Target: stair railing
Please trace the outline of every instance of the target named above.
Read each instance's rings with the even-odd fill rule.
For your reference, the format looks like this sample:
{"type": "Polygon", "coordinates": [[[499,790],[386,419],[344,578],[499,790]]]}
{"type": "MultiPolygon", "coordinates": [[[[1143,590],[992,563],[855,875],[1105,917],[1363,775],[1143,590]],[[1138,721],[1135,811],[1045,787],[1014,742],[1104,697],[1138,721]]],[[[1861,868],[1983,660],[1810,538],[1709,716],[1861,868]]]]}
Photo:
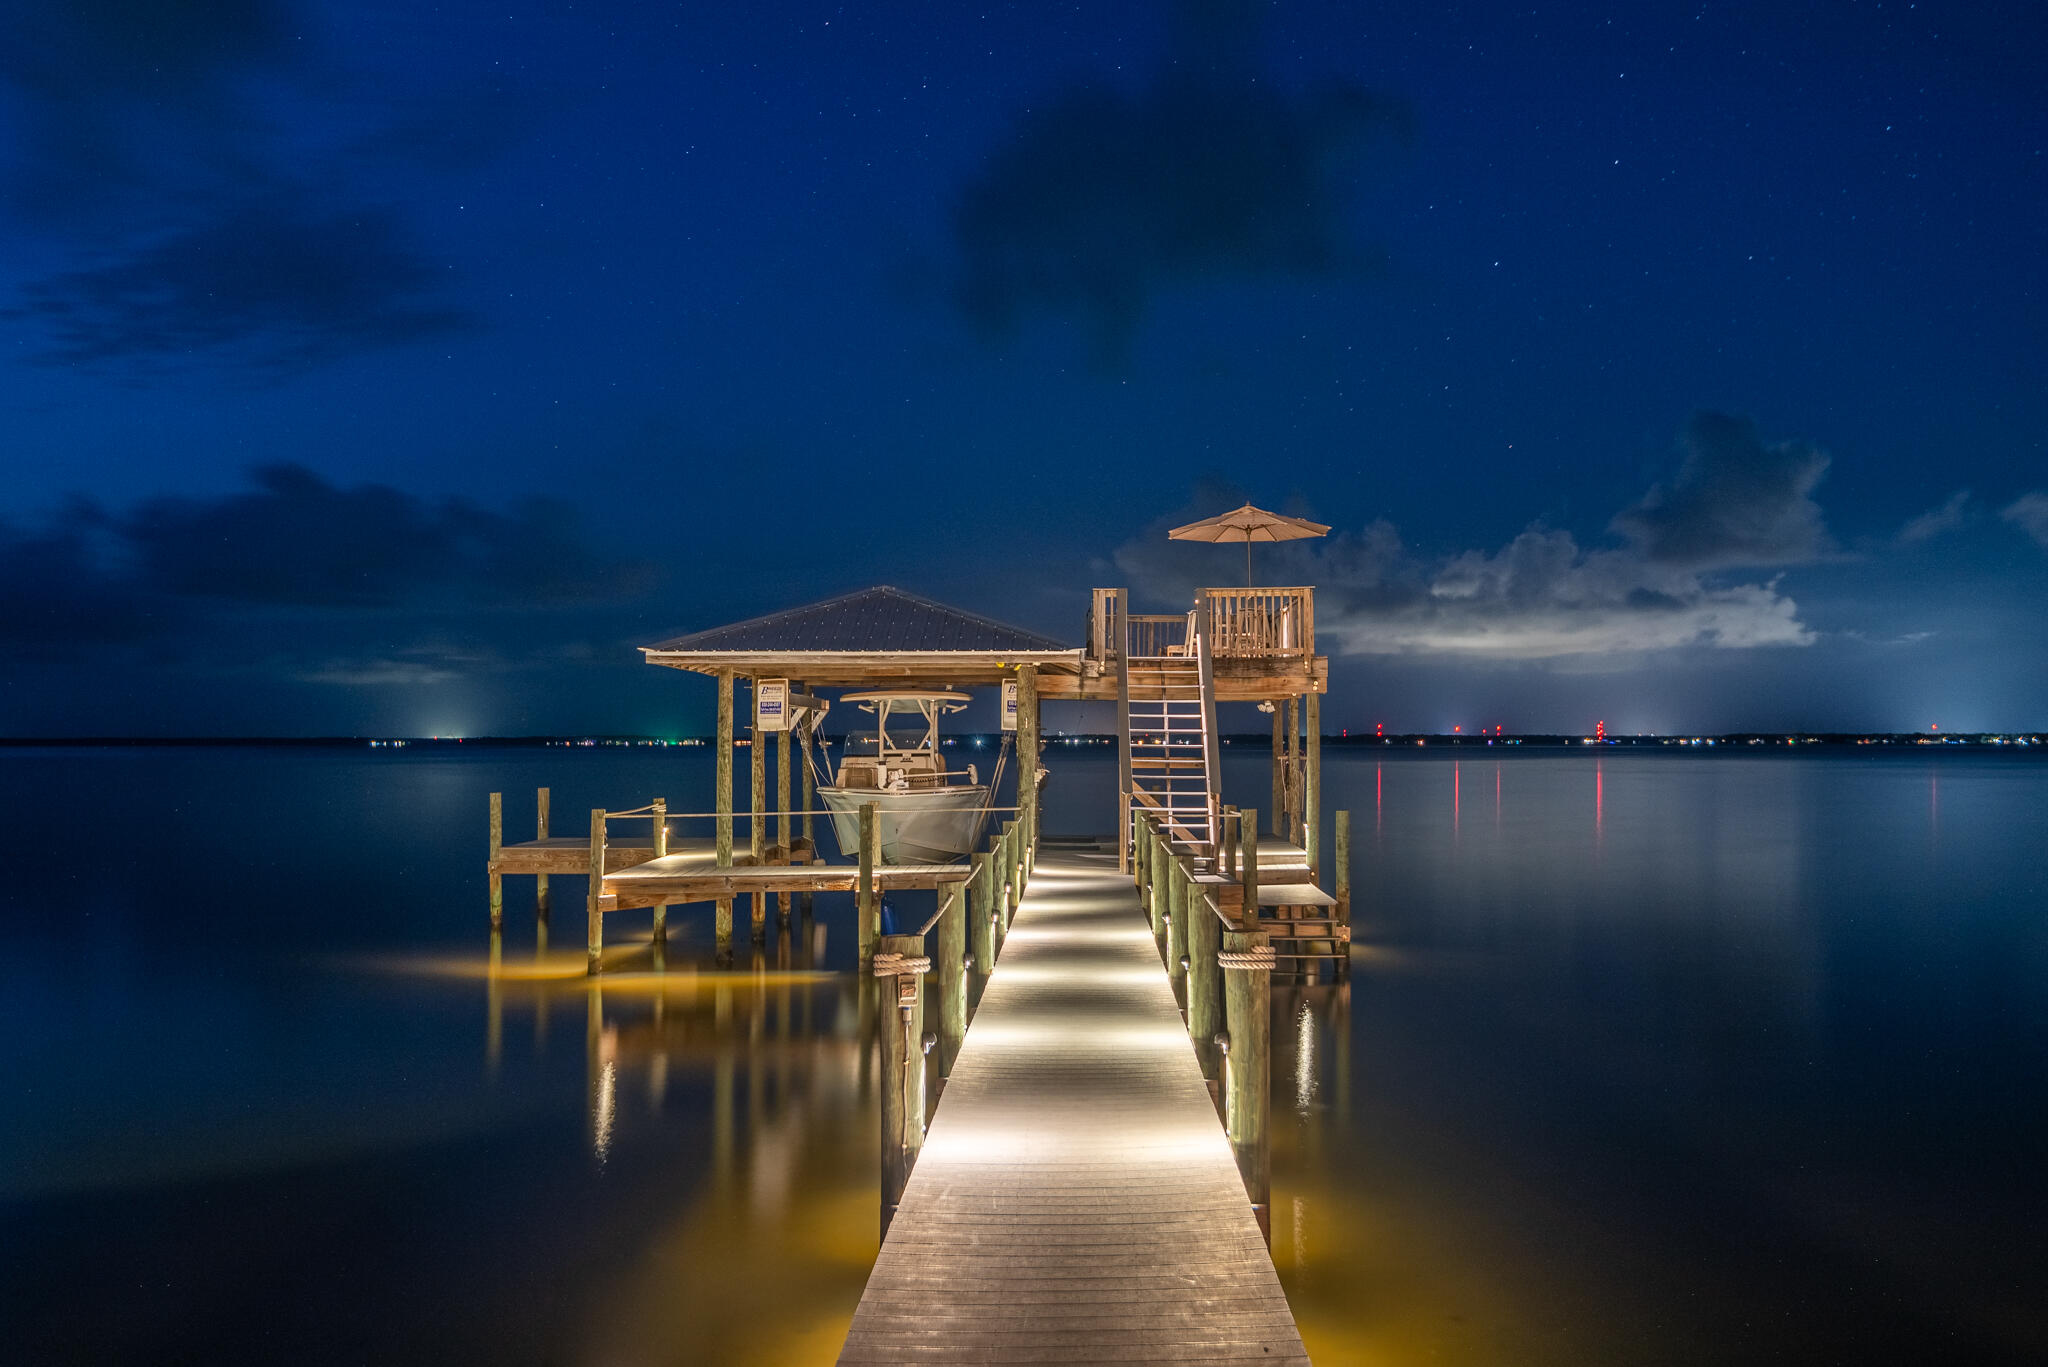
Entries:
{"type": "Polygon", "coordinates": [[[1205,786],[1207,794],[1207,856],[1213,864],[1217,857],[1220,837],[1220,749],[1215,706],[1212,645],[1215,627],[1213,599],[1205,590],[1198,598],[1193,624],[1195,640],[1192,644],[1199,663],[1201,710],[1204,733],[1203,742],[1205,786]]]}

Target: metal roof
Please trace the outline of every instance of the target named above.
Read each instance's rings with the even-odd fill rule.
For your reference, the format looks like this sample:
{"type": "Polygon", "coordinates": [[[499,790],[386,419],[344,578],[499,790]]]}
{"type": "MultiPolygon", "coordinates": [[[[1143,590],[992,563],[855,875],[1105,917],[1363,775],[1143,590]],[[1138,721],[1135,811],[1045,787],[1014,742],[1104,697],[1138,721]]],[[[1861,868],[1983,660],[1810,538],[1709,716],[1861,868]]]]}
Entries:
{"type": "Polygon", "coordinates": [[[806,652],[1042,652],[1076,649],[1058,640],[887,586],[878,586],[827,600],[681,636],[641,648],[649,652],[799,653],[806,652]]]}

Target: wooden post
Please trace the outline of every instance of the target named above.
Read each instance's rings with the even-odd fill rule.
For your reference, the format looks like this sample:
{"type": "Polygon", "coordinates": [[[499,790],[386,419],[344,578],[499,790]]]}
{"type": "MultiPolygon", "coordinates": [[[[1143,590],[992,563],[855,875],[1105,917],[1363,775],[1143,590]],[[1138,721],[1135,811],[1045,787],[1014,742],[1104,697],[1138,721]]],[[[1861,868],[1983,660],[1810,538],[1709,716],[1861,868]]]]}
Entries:
{"type": "MultiPolygon", "coordinates": [[[[715,837],[716,865],[722,871],[732,867],[734,837],[733,816],[734,673],[727,668],[717,673],[717,720],[715,782],[715,837]]],[[[717,962],[722,966],[732,963],[733,899],[728,895],[716,899],[714,928],[717,962]]]]}
{"type": "Polygon", "coordinates": [[[1239,852],[1240,878],[1243,889],[1243,901],[1238,924],[1248,927],[1256,927],[1259,919],[1259,836],[1256,810],[1245,808],[1240,823],[1241,848],[1239,852]]]}
{"type": "Polygon", "coordinates": [[[1286,803],[1280,812],[1274,812],[1274,834],[1285,840],[1294,840],[1294,814],[1300,810],[1300,699],[1291,696],[1286,703],[1286,803]]]}
{"type": "Polygon", "coordinates": [[[1147,900],[1150,920],[1155,940],[1155,948],[1164,961],[1165,955],[1172,858],[1169,845],[1168,825],[1163,820],[1152,828],[1150,861],[1151,883],[1147,900]]]}
{"type": "Polygon", "coordinates": [[[1338,970],[1340,976],[1348,976],[1350,967],[1351,888],[1350,865],[1350,814],[1347,809],[1335,812],[1334,844],[1336,905],[1333,911],[1338,933],[1335,949],[1339,955],[1338,970]]]}
{"type": "Polygon", "coordinates": [[[599,971],[603,940],[602,914],[599,908],[604,875],[606,842],[605,809],[592,809],[589,842],[589,858],[587,900],[587,974],[596,975],[599,971]]]}
{"type": "Polygon", "coordinates": [[[1187,869],[1178,858],[1170,860],[1168,886],[1168,914],[1166,956],[1169,980],[1177,998],[1185,1004],[1186,968],[1183,962],[1188,960],[1187,924],[1191,914],[1192,892],[1191,880],[1187,869]]]}
{"type": "MultiPolygon", "coordinates": [[[[817,860],[813,810],[816,804],[814,780],[810,761],[807,754],[799,766],[801,787],[801,835],[807,850],[807,859],[817,860]]],[[[799,915],[807,926],[811,921],[813,909],[813,893],[806,891],[798,895],[799,915]]]]}
{"type": "MultiPolygon", "coordinates": [[[[924,1138],[925,1057],[922,1050],[923,1016],[920,972],[906,972],[879,978],[883,994],[878,1025],[882,1043],[882,1104],[881,1109],[882,1229],[885,1237],[924,1138]]],[[[879,938],[877,964],[888,962],[882,956],[923,957],[922,936],[892,935],[879,938]]]]}
{"type": "Polygon", "coordinates": [[[964,955],[970,909],[966,883],[951,884],[931,940],[930,955],[933,961],[932,1002],[938,1037],[935,1059],[935,1073],[941,1080],[949,1075],[967,1031],[967,1011],[964,955]]]}
{"type": "Polygon", "coordinates": [[[967,907],[969,933],[975,977],[971,992],[972,1000],[977,1005],[996,961],[994,886],[990,852],[982,851],[973,855],[967,907]]]}
{"type": "Polygon", "coordinates": [[[1237,879],[1240,865],[1239,847],[1240,843],[1241,814],[1235,806],[1224,806],[1223,811],[1224,841],[1220,855],[1218,872],[1227,878],[1237,879]]]}
{"type": "Polygon", "coordinates": [[[1261,1230],[1270,1241],[1270,1154],[1268,1124],[1270,1101],[1270,953],[1267,936],[1263,932],[1227,931],[1222,938],[1226,1025],[1229,1047],[1226,1063],[1226,1128],[1261,1230]]]}
{"type": "Polygon", "coordinates": [[[1150,838],[1152,829],[1148,813],[1142,808],[1138,808],[1137,812],[1133,850],[1133,860],[1136,871],[1137,883],[1141,895],[1149,899],[1153,876],[1151,864],[1152,843],[1150,838]]]}
{"type": "Polygon", "coordinates": [[[1303,841],[1313,882],[1320,886],[1322,881],[1320,835],[1321,760],[1320,755],[1321,730],[1320,709],[1320,694],[1309,692],[1305,698],[1306,756],[1303,813],[1303,841]]]}
{"type": "MultiPolygon", "coordinates": [[[[780,863],[787,865],[793,863],[792,782],[790,744],[794,736],[786,729],[775,733],[777,780],[777,843],[780,849],[780,863]]],[[[778,895],[778,924],[787,925],[791,908],[791,893],[786,891],[778,895]]]]}
{"type": "MultiPolygon", "coordinates": [[[[758,678],[750,678],[750,703],[756,707],[754,722],[750,727],[750,852],[756,867],[765,862],[767,835],[765,812],[767,789],[766,769],[767,737],[758,724],[758,678]]],[[[766,915],[768,894],[756,891],[751,898],[751,940],[756,947],[764,947],[766,942],[766,915]]]]}
{"type": "MultiPolygon", "coordinates": [[[[667,811],[665,799],[657,798],[653,801],[650,843],[653,857],[657,859],[666,857],[668,850],[667,811]]],[[[653,927],[652,948],[655,967],[665,968],[667,903],[652,908],[653,927]]]]}
{"type": "Polygon", "coordinates": [[[1191,888],[1186,934],[1190,962],[1186,987],[1188,1026],[1203,1076],[1212,1081],[1218,1077],[1220,1056],[1215,1037],[1224,1028],[1223,989],[1217,958],[1223,926],[1209,904],[1208,895],[1199,887],[1191,888]]]}
{"type": "MultiPolygon", "coordinates": [[[[800,774],[802,812],[800,830],[800,835],[810,849],[815,852],[813,815],[814,801],[814,782],[808,756],[800,753],[798,757],[800,774]]],[[[807,686],[801,682],[792,683],[792,692],[807,692],[807,686]]],[[[796,735],[800,745],[806,742],[811,731],[807,730],[796,735]]]]}
{"type": "Polygon", "coordinates": [[[857,939],[860,962],[864,964],[870,961],[875,951],[875,940],[879,933],[879,899],[875,884],[874,872],[878,857],[878,828],[876,803],[868,802],[859,806],[859,842],[856,892],[857,910],[857,939]]]}
{"type": "Polygon", "coordinates": [[[492,792],[489,796],[489,821],[487,871],[488,885],[488,907],[492,930],[502,929],[502,877],[499,866],[503,836],[502,793],[492,792]]]}
{"type": "MultiPolygon", "coordinates": [[[[550,814],[551,792],[546,786],[537,789],[537,815],[536,838],[542,842],[550,838],[550,814]]],[[[536,895],[537,917],[540,924],[544,926],[549,918],[551,907],[551,894],[549,874],[541,873],[536,878],[536,895]]]]}
{"type": "Polygon", "coordinates": [[[1036,841],[1038,810],[1039,714],[1035,665],[1025,664],[1018,667],[1018,728],[1016,732],[1019,762],[1017,783],[1019,815],[1022,832],[1021,842],[1028,847],[1036,841]]]}
{"type": "Polygon", "coordinates": [[[1005,935],[1021,906],[1025,877],[1023,865],[1023,821],[1019,818],[1012,821],[1009,832],[1010,854],[1011,900],[1005,924],[1005,935]]]}
{"type": "Polygon", "coordinates": [[[1271,771],[1271,813],[1276,837],[1281,834],[1280,824],[1285,798],[1287,748],[1285,732],[1285,702],[1274,698],[1271,702],[1272,710],[1271,741],[1272,752],[1271,771]]]}

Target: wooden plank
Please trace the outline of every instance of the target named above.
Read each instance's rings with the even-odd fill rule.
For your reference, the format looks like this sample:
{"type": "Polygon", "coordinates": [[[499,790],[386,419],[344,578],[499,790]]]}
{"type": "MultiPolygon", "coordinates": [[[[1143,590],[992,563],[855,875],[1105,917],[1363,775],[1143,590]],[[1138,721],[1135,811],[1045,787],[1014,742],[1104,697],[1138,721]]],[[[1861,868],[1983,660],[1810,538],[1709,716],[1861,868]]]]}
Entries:
{"type": "Polygon", "coordinates": [[[989,982],[838,1359],[845,1364],[1113,1361],[1302,1364],[1307,1357],[1146,927],[1131,880],[1118,874],[1116,853],[1047,847],[1039,868],[1056,876],[1033,883],[1016,917],[1011,943],[989,982]]]}

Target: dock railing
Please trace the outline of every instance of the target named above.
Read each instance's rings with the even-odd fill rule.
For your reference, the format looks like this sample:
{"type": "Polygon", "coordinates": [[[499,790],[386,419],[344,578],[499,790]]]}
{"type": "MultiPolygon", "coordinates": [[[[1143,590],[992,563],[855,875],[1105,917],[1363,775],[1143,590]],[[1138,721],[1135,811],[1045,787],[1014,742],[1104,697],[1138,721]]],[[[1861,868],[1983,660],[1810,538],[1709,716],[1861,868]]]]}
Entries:
{"type": "Polygon", "coordinates": [[[970,877],[940,890],[936,912],[911,934],[877,936],[869,970],[884,987],[898,1019],[881,1033],[884,1088],[881,1112],[881,1225],[884,1238],[922,1146],[927,1122],[962,1045],[973,1009],[978,1005],[1022,899],[1037,852],[1027,810],[1005,821],[986,849],[972,856],[970,877]]]}
{"type": "Polygon", "coordinates": [[[1278,587],[1274,588],[1212,588],[1204,590],[1209,599],[1215,635],[1213,649],[1217,658],[1312,658],[1314,654],[1313,588],[1306,587],[1278,587]]]}
{"type": "Polygon", "coordinates": [[[1193,612],[1182,614],[1130,614],[1126,589],[1094,589],[1089,621],[1087,653],[1091,660],[1106,664],[1116,659],[1183,653],[1189,649],[1195,635],[1206,627],[1212,657],[1216,659],[1311,659],[1315,656],[1314,593],[1313,587],[1205,588],[1199,591],[1193,612]]]}

